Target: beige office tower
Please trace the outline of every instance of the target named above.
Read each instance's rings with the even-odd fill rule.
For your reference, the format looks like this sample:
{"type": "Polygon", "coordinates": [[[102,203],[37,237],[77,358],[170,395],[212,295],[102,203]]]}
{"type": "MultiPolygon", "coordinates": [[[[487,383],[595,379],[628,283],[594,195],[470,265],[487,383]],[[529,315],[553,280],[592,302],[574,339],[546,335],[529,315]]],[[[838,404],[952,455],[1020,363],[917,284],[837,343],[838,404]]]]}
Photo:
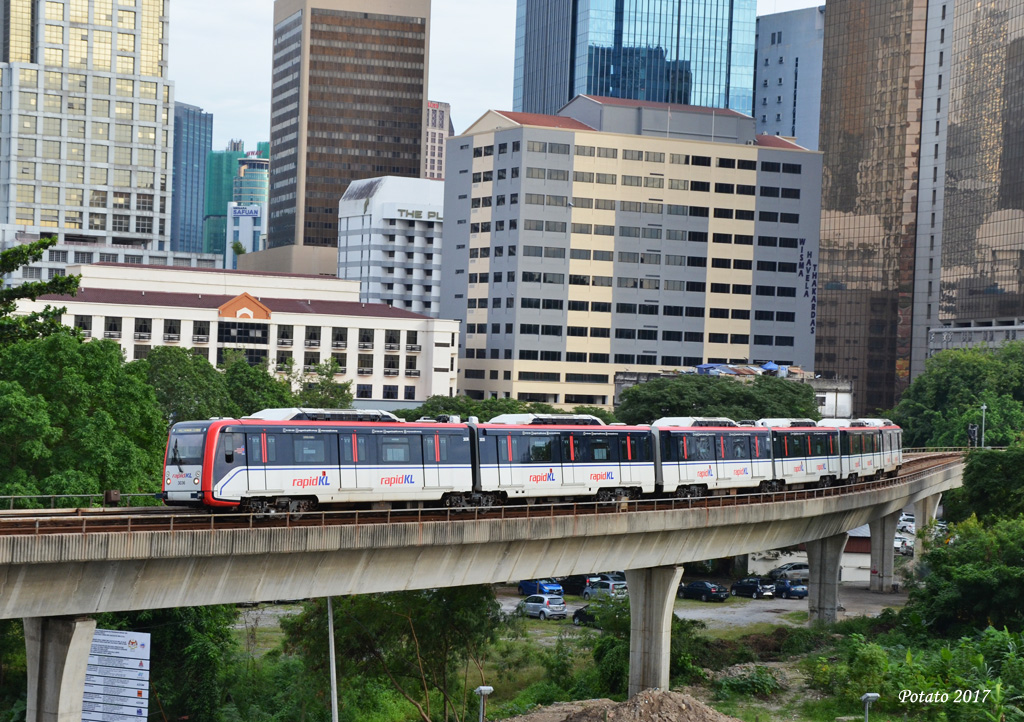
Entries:
{"type": "Polygon", "coordinates": [[[173,130],[172,86],[167,80],[167,27],[166,0],[50,0],[46,2],[7,0],[1,3],[3,44],[0,48],[0,116],[4,137],[0,152],[0,249],[54,235],[60,240],[44,259],[13,274],[12,283],[62,275],[67,264],[105,261],[196,265],[197,254],[169,254],[170,182],[173,130]]]}
{"type": "Polygon", "coordinates": [[[579,95],[554,116],[490,111],[448,144],[440,316],[462,320],[460,392],[475,398],[504,397],[572,406],[580,404],[612,405],[618,374],[675,372],[709,363],[812,365],[816,319],[821,156],[779,136],[755,135],[755,119],[733,111],[579,95]]]}
{"type": "MultiPolygon", "coordinates": [[[[276,0],[274,10],[274,59],[272,80],[270,205],[269,246],[274,249],[290,246],[336,248],[338,203],[351,181],[384,175],[420,177],[429,48],[430,0],[276,0]]],[[[279,257],[294,262],[303,253],[295,249],[279,257]]],[[[328,260],[333,273],[336,261],[332,250],[328,260]]]]}

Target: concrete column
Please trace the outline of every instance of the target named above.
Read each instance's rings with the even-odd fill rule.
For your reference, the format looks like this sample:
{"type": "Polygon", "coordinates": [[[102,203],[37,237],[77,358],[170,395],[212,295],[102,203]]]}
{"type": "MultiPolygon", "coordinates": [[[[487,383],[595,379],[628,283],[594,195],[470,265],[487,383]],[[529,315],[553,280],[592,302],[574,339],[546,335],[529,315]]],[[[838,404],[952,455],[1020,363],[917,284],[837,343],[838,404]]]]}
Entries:
{"type": "MultiPolygon", "coordinates": [[[[941,500],[941,493],[921,499],[914,503],[915,528],[919,530],[935,520],[939,504],[941,500]]],[[[921,544],[915,543],[914,550],[914,557],[915,561],[919,560],[924,551],[921,544]]]]}
{"type": "Polygon", "coordinates": [[[24,619],[28,674],[27,722],[80,722],[83,714],[83,701],[86,670],[96,621],[88,618],[38,617],[24,619]]]}
{"type": "Polygon", "coordinates": [[[871,567],[870,590],[878,592],[892,592],[894,565],[894,545],[897,523],[902,512],[898,511],[869,522],[869,527],[871,550],[871,567]]]}
{"type": "Polygon", "coordinates": [[[844,533],[805,543],[808,556],[809,572],[808,594],[809,616],[812,621],[835,622],[837,617],[838,593],[842,555],[847,544],[848,534],[844,533]]]}
{"type": "Polygon", "coordinates": [[[683,574],[683,566],[668,566],[626,571],[630,599],[631,621],[629,689],[630,696],[649,688],[669,689],[670,636],[672,619],[677,589],[683,574]]]}

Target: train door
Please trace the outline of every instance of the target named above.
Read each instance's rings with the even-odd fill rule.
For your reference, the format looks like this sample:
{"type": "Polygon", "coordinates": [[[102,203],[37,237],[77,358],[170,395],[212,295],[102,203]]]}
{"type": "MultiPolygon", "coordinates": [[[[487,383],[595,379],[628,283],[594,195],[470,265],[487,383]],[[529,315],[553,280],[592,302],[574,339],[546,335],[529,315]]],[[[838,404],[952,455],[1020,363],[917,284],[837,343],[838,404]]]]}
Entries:
{"type": "Polygon", "coordinates": [[[562,451],[562,486],[584,485],[590,480],[583,449],[578,436],[571,432],[563,431],[561,435],[562,451]]]}
{"type": "MultiPolygon", "coordinates": [[[[496,444],[498,463],[498,485],[502,488],[515,487],[514,465],[518,457],[520,437],[509,434],[502,434],[490,439],[489,443],[496,444]]],[[[488,488],[485,479],[482,488],[488,488]]]]}
{"type": "Polygon", "coordinates": [[[587,463],[584,468],[586,475],[586,482],[592,485],[601,486],[614,486],[619,484],[623,478],[617,455],[618,447],[615,436],[605,434],[599,435],[589,435],[584,437],[582,453],[587,463]]]}
{"type": "Polygon", "coordinates": [[[831,475],[829,464],[830,455],[829,452],[830,438],[827,432],[817,432],[809,434],[810,453],[808,461],[808,472],[812,478],[822,479],[831,475]]]}
{"type": "Polygon", "coordinates": [[[357,433],[353,431],[343,431],[340,437],[340,455],[341,485],[342,489],[357,491],[368,491],[373,490],[373,475],[370,466],[369,446],[366,435],[357,433]]]}
{"type": "Polygon", "coordinates": [[[619,452],[621,479],[619,486],[632,486],[641,484],[643,476],[642,468],[645,463],[650,463],[647,459],[649,455],[643,435],[638,433],[624,433],[619,436],[619,452]]]}
{"type": "Polygon", "coordinates": [[[266,493],[267,489],[266,458],[263,445],[263,439],[265,435],[262,431],[246,432],[246,462],[248,470],[249,493],[258,494],[266,493]]]}
{"type": "Polygon", "coordinates": [[[723,432],[716,434],[716,452],[718,459],[718,472],[720,480],[729,480],[733,486],[740,487],[750,486],[752,479],[750,438],[748,432],[740,433],[723,432]]]}
{"type": "Polygon", "coordinates": [[[424,488],[438,488],[441,484],[441,463],[447,461],[448,437],[440,435],[437,431],[432,433],[428,431],[422,435],[424,488]]]}
{"type": "Polygon", "coordinates": [[[763,480],[768,480],[774,478],[773,475],[771,455],[771,441],[769,433],[754,433],[751,438],[751,448],[753,480],[758,483],[763,480]]]}
{"type": "Polygon", "coordinates": [[[221,432],[219,436],[213,471],[212,488],[214,496],[219,499],[236,499],[248,493],[247,445],[244,432],[221,432]]]}

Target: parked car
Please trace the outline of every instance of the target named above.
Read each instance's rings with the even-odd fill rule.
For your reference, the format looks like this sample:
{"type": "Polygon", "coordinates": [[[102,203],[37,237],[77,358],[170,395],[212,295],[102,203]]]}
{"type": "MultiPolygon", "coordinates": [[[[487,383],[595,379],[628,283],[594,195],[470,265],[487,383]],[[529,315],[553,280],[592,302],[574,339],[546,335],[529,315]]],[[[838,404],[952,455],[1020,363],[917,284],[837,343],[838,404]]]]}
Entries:
{"type": "Polygon", "coordinates": [[[529,617],[538,617],[541,621],[551,618],[559,618],[564,619],[567,615],[567,608],[561,595],[545,594],[535,594],[527,597],[518,607],[529,617]]]}
{"type": "Polygon", "coordinates": [[[583,590],[583,598],[588,601],[594,598],[601,596],[623,597],[628,595],[628,588],[625,582],[606,581],[602,580],[593,583],[583,590]]]}
{"type": "Polygon", "coordinates": [[[904,539],[902,542],[899,550],[902,555],[907,556],[914,554],[914,541],[916,541],[912,538],[910,539],[904,539]]]}
{"type": "Polygon", "coordinates": [[[572,619],[574,625],[579,626],[583,625],[590,626],[594,626],[596,622],[596,617],[593,613],[589,611],[589,605],[586,605],[577,609],[574,613],[572,619]]]}
{"type": "Polygon", "coordinates": [[[685,585],[680,585],[677,591],[677,597],[685,599],[696,599],[704,602],[713,601],[723,601],[729,597],[729,591],[725,587],[708,581],[695,581],[685,585]]]}
{"type": "Polygon", "coordinates": [[[780,597],[783,599],[798,598],[806,598],[808,595],[808,589],[807,585],[801,582],[787,579],[776,580],[774,587],[774,595],[776,598],[780,597]]]}
{"type": "Polygon", "coordinates": [[[773,580],[785,579],[800,581],[809,579],[809,565],[805,562],[791,562],[782,565],[768,572],[768,577],[773,580]]]}
{"type": "Polygon", "coordinates": [[[914,521],[902,521],[897,523],[897,531],[907,533],[912,535],[916,533],[916,527],[914,521]]]}
{"type": "Polygon", "coordinates": [[[584,590],[589,584],[601,580],[597,574],[578,574],[565,577],[559,580],[565,594],[581,596],[584,590]]]}
{"type": "Polygon", "coordinates": [[[894,538],[894,550],[901,551],[904,543],[912,545],[913,543],[913,537],[908,537],[901,535],[897,534],[894,538]]]}
{"type": "Polygon", "coordinates": [[[612,571],[610,572],[603,572],[595,575],[602,581],[617,582],[627,582],[624,571],[612,571]]]}
{"type": "Polygon", "coordinates": [[[562,586],[554,580],[549,578],[544,579],[530,580],[523,580],[519,582],[518,589],[519,594],[523,596],[534,594],[551,594],[561,596],[564,594],[562,586]]]}
{"type": "Polygon", "coordinates": [[[748,577],[735,582],[730,588],[730,592],[732,596],[749,596],[754,599],[766,597],[773,597],[774,593],[774,586],[770,580],[757,577],[748,577]]]}

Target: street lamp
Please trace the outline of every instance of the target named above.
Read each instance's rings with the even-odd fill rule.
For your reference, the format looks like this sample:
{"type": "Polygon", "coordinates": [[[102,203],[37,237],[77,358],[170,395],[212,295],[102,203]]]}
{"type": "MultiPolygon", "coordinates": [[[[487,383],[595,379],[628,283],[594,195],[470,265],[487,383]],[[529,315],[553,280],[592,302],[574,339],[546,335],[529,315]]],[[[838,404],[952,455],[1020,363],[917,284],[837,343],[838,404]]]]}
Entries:
{"type": "Polygon", "coordinates": [[[981,406],[982,414],[981,439],[981,444],[982,448],[985,448],[985,413],[987,409],[987,405],[983,403],[981,406]]]}
{"type": "Polygon", "coordinates": [[[484,716],[487,696],[495,690],[490,686],[479,686],[473,692],[480,696],[480,703],[479,722],[484,722],[484,716]]]}
{"type": "Polygon", "coordinates": [[[871,704],[879,699],[880,697],[879,693],[866,693],[861,697],[861,701],[863,701],[865,706],[864,709],[865,718],[865,722],[868,722],[869,711],[871,704]]]}

